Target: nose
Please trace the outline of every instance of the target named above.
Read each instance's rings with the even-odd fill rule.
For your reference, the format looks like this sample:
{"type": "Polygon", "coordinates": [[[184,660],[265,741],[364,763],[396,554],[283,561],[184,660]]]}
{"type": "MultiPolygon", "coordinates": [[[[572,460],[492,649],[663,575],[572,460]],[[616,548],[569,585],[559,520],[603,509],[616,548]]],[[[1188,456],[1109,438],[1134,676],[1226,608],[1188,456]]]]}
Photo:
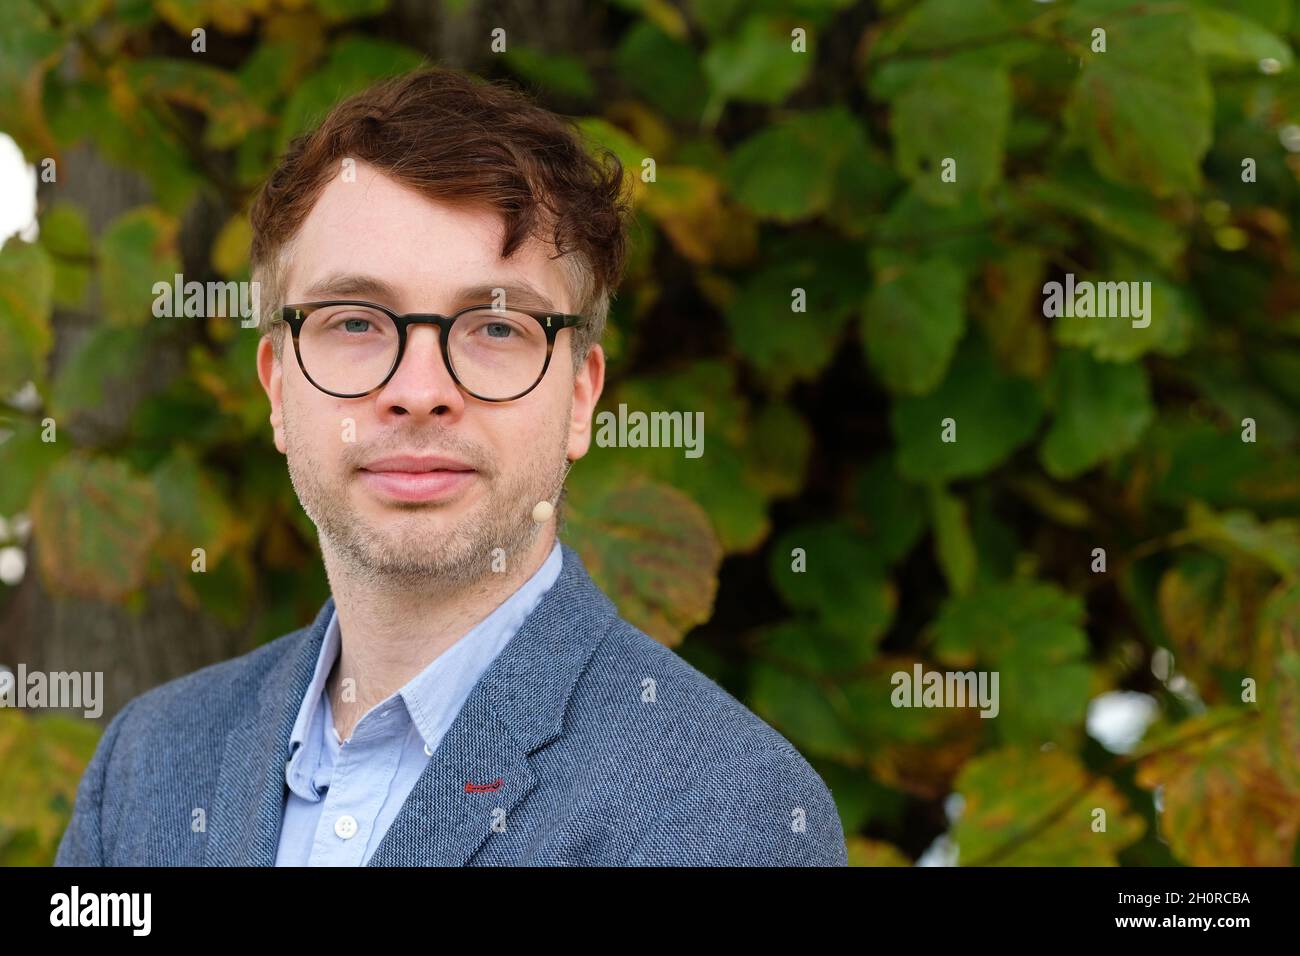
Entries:
{"type": "Polygon", "coordinates": [[[408,327],[406,346],[399,365],[392,377],[376,396],[382,413],[388,415],[440,416],[455,417],[461,415],[465,407],[463,394],[454,381],[444,360],[439,339],[440,331],[436,325],[419,324],[408,327]]]}

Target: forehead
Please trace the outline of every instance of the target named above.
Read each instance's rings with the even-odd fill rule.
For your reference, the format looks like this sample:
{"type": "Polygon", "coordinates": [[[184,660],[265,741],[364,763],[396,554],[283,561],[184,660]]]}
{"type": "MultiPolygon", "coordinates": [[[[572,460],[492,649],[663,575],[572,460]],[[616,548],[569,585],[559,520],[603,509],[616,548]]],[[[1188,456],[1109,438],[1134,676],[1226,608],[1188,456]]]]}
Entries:
{"type": "Polygon", "coordinates": [[[369,276],[392,288],[400,300],[380,303],[401,311],[449,311],[463,290],[481,287],[530,287],[543,294],[557,311],[573,311],[564,269],[550,244],[529,237],[508,260],[500,257],[505,228],[504,216],[487,206],[451,204],[424,196],[364,163],[357,163],[355,182],[336,177],[323,190],[293,241],[285,281],[285,301],[299,300],[303,291],[333,275],[369,276]]]}

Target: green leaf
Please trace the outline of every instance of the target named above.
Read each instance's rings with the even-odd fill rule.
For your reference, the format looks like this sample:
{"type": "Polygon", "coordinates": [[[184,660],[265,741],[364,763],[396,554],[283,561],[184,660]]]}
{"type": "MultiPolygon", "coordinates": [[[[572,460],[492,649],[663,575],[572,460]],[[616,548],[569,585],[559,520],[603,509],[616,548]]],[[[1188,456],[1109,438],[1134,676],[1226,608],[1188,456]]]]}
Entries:
{"type": "Polygon", "coordinates": [[[856,767],[866,762],[866,749],[863,742],[841,715],[853,709],[857,699],[863,696],[856,683],[836,684],[829,692],[826,687],[787,667],[760,661],[752,669],[746,703],[759,716],[792,741],[811,759],[830,759],[856,767]]]}
{"type": "Polygon", "coordinates": [[[1120,301],[1129,300],[1129,306],[1119,315],[1108,317],[1061,316],[1056,319],[1055,338],[1062,344],[1087,349],[1098,361],[1131,362],[1148,353],[1178,355],[1186,352],[1191,342],[1192,332],[1199,321],[1199,310],[1193,296],[1183,288],[1151,273],[1135,261],[1119,255],[1112,260],[1104,275],[1084,274],[1075,279],[1095,283],[1098,298],[1106,294],[1104,283],[1116,283],[1120,301]],[[1132,295],[1134,282],[1141,283],[1138,293],[1145,305],[1145,318],[1139,318],[1132,295]]]}
{"type": "Polygon", "coordinates": [[[1300,349],[1286,347],[1279,342],[1276,347],[1261,349],[1258,354],[1251,356],[1252,370],[1260,381],[1294,403],[1300,402],[1300,349]]]}
{"type": "MultiPolygon", "coordinates": [[[[1300,434],[1300,424],[1285,396],[1277,394],[1266,381],[1258,381],[1247,366],[1250,358],[1240,353],[1224,350],[1216,354],[1199,353],[1186,361],[1188,375],[1206,400],[1234,426],[1232,440],[1236,442],[1238,452],[1244,452],[1256,462],[1270,457],[1269,449],[1293,447],[1300,434]],[[1254,420],[1257,433],[1257,443],[1243,442],[1240,428],[1247,417],[1254,420]]],[[[1294,469],[1291,474],[1300,474],[1300,469],[1294,469]]]]}
{"type": "Polygon", "coordinates": [[[0,396],[7,396],[28,381],[42,382],[45,376],[45,362],[53,344],[53,334],[50,322],[54,275],[53,266],[45,248],[12,238],[0,250],[0,396]]]}
{"type": "Polygon", "coordinates": [[[1270,453],[1256,445],[1243,442],[1239,430],[1223,430],[1210,423],[1161,416],[1148,431],[1133,464],[1150,473],[1152,500],[1180,508],[1189,500],[1196,499],[1217,507],[1246,507],[1268,502],[1288,502],[1300,495],[1300,464],[1293,455],[1270,453]]]}
{"type": "MultiPolygon", "coordinates": [[[[267,408],[265,393],[261,391],[257,376],[256,356],[259,343],[259,336],[240,331],[221,350],[191,349],[189,356],[189,378],[215,399],[223,418],[220,424],[229,430],[233,425],[246,440],[265,435],[267,408]]],[[[184,416],[182,410],[172,406],[166,414],[184,416]]],[[[213,428],[219,427],[217,423],[212,423],[213,428]]],[[[286,358],[293,358],[286,352],[286,358]]]]}
{"type": "MultiPolygon", "coordinates": [[[[176,581],[183,600],[192,600],[206,613],[229,628],[238,629],[247,626],[247,615],[244,609],[257,598],[260,589],[274,585],[272,581],[260,580],[248,549],[236,549],[214,564],[209,560],[205,573],[192,573],[185,579],[176,581]]],[[[302,586],[301,590],[294,594],[293,604],[305,603],[316,589],[302,586]]],[[[271,636],[277,634],[275,618],[267,622],[271,636]]],[[[321,587],[321,601],[328,592],[328,587],[321,587]]]]}
{"type": "Polygon", "coordinates": [[[790,738],[804,753],[871,771],[856,776],[928,800],[938,800],[950,793],[954,776],[978,745],[984,721],[965,708],[901,709],[891,701],[897,673],[911,674],[918,661],[915,657],[876,654],[863,663],[864,648],[851,649],[841,639],[828,634],[805,616],[780,623],[761,632],[762,649],[750,680],[752,708],[790,738]]]}
{"type": "Polygon", "coordinates": [[[285,105],[275,149],[276,153],[282,152],[290,140],[318,122],[335,104],[384,78],[416,69],[423,61],[421,54],[409,47],[363,36],[352,35],[343,37],[335,43],[325,64],[298,85],[285,105]]]}
{"type": "Polygon", "coordinates": [[[990,235],[999,225],[1001,215],[987,199],[973,194],[965,194],[957,206],[936,206],[926,202],[914,184],[907,188],[870,233],[873,240],[869,255],[870,264],[877,273],[886,270],[907,270],[921,260],[948,259],[960,267],[965,275],[972,275],[988,260],[999,252],[990,235]]]}
{"type": "Polygon", "coordinates": [[[899,848],[887,842],[859,837],[850,837],[847,843],[850,867],[904,867],[913,865],[913,861],[899,848]]]}
{"type": "Polygon", "coordinates": [[[1026,380],[1002,374],[983,345],[973,345],[960,351],[943,383],[929,395],[897,399],[890,412],[890,423],[899,447],[899,473],[917,482],[944,481],[981,475],[996,466],[1032,437],[1044,413],[1038,390],[1026,380]],[[954,420],[956,441],[944,442],[944,419],[954,420]]]}
{"type": "Polygon", "coordinates": [[[666,645],[678,645],[688,630],[711,617],[722,550],[703,510],[683,493],[623,470],[578,467],[571,472],[565,515],[565,538],[581,555],[595,582],[609,595],[627,620],[666,645]]]}
{"type": "Polygon", "coordinates": [[[615,54],[615,62],[621,79],[634,91],[670,116],[681,120],[693,120],[699,117],[702,107],[701,90],[705,88],[706,81],[699,57],[689,45],[670,36],[648,20],[641,20],[634,24],[621,41],[615,54]]]}
{"type": "Polygon", "coordinates": [[[921,396],[932,391],[942,381],[965,329],[964,287],[966,280],[961,269],[947,259],[933,258],[919,261],[897,273],[884,275],[867,298],[862,319],[862,331],[868,359],[877,376],[891,392],[921,396]]]}
{"type": "Polygon", "coordinates": [[[789,30],[783,22],[753,15],[736,32],[715,40],[704,57],[704,70],[709,82],[709,94],[704,113],[707,123],[715,122],[726,102],[733,100],[771,104],[780,103],[804,81],[811,64],[811,54],[794,52],[789,30]]]}
{"type": "Polygon", "coordinates": [[[1067,349],[1058,353],[1053,373],[1056,404],[1054,419],[1041,445],[1040,457],[1047,472],[1056,479],[1072,478],[1133,448],[1155,416],[1145,371],[1141,365],[1100,362],[1083,352],[1067,349]]]}
{"type": "Polygon", "coordinates": [[[179,34],[187,35],[192,28],[211,23],[215,12],[211,0],[154,0],[154,5],[160,17],[179,34]]]}
{"type": "Polygon", "coordinates": [[[704,508],[726,553],[751,551],[767,536],[769,525],[765,488],[771,482],[752,466],[755,459],[767,453],[758,451],[747,407],[737,392],[733,367],[716,361],[699,361],[670,374],[627,380],[605,399],[597,416],[597,447],[591,452],[589,468],[623,467],[678,487],[704,508]],[[699,457],[687,457],[683,448],[609,447],[601,445],[601,413],[610,412],[610,432],[615,430],[619,405],[626,405],[628,412],[680,411],[685,415],[702,414],[704,440],[699,457]]]}
{"type": "Polygon", "coordinates": [[[974,583],[978,562],[966,507],[962,499],[935,485],[930,492],[930,508],[935,537],[935,550],[941,568],[952,592],[961,595],[969,593],[974,583]]]}
{"type": "Polygon", "coordinates": [[[868,540],[839,524],[822,523],[802,525],[782,534],[774,544],[770,553],[770,572],[777,591],[793,610],[810,612],[827,631],[865,651],[874,648],[890,625],[897,605],[897,591],[885,575],[883,562],[868,540]],[[796,557],[796,548],[802,551],[801,557],[796,557]]]}
{"type": "Polygon", "coordinates": [[[595,83],[585,64],[579,58],[563,54],[547,53],[524,46],[510,46],[502,56],[508,68],[534,86],[549,92],[581,100],[590,100],[596,93],[595,83]]]}
{"type": "Polygon", "coordinates": [[[1271,31],[1280,34],[1286,34],[1292,25],[1293,7],[1291,0],[1196,0],[1197,3],[1231,11],[1245,17],[1271,31]]]}
{"type": "Polygon", "coordinates": [[[774,402],[765,405],[755,418],[751,429],[752,439],[750,446],[750,472],[763,493],[773,498],[795,495],[803,486],[813,442],[812,432],[805,418],[787,403],[774,402]]]}
{"type": "Polygon", "coordinates": [[[1279,70],[1289,69],[1293,64],[1292,50],[1285,40],[1253,19],[1228,10],[1195,2],[1189,9],[1194,25],[1191,39],[1193,48],[1212,65],[1223,64],[1233,66],[1245,65],[1256,67],[1264,60],[1275,60],[1279,70]]]}
{"type": "Polygon", "coordinates": [[[782,393],[794,382],[816,378],[829,362],[841,340],[842,333],[866,292],[859,246],[844,243],[805,243],[804,254],[780,256],[771,266],[754,270],[724,313],[737,349],[761,374],[763,383],[773,392],[782,393]],[[803,311],[794,311],[796,289],[803,290],[803,311]]]}
{"type": "Polygon", "coordinates": [[[861,519],[864,530],[883,564],[892,565],[907,555],[918,541],[926,526],[926,499],[921,489],[900,479],[893,458],[882,455],[874,459],[855,483],[850,514],[851,520],[861,519]]]}
{"type": "Polygon", "coordinates": [[[314,6],[328,21],[335,22],[351,19],[377,16],[389,8],[389,0],[314,0],[314,6]]]}
{"type": "Polygon", "coordinates": [[[727,178],[738,201],[760,216],[783,222],[791,222],[827,212],[840,171],[845,166],[861,162],[868,150],[866,136],[859,122],[848,110],[838,106],[816,111],[799,113],[770,125],[739,145],[729,161],[727,178]]]}
{"type": "MultiPolygon", "coordinates": [[[[896,24],[884,30],[872,46],[871,57],[888,56],[900,53],[921,54],[931,51],[951,52],[948,48],[958,48],[958,56],[974,51],[991,62],[1011,63],[1033,53],[1033,44],[1026,38],[1014,36],[1017,29],[1026,26],[1033,15],[1033,8],[1006,0],[921,0],[909,8],[896,24]]],[[[929,57],[913,56],[914,60],[926,61],[929,57]]]]}
{"type": "Polygon", "coordinates": [[[629,134],[608,121],[598,117],[584,117],[578,121],[577,126],[587,141],[589,149],[594,155],[602,149],[607,149],[615,155],[623,166],[625,178],[630,176],[634,183],[641,183],[640,172],[643,160],[649,156],[648,150],[629,134]]]}
{"type": "Polygon", "coordinates": [[[125,67],[126,80],[133,92],[140,98],[166,100],[205,114],[210,120],[203,137],[205,145],[216,151],[233,147],[250,134],[255,127],[272,122],[271,118],[245,90],[235,75],[219,68],[193,60],[152,57],[129,61],[125,67]]]}
{"type": "Polygon", "coordinates": [[[318,21],[296,21],[292,36],[273,38],[265,35],[235,72],[246,95],[263,108],[268,110],[283,102],[283,97],[291,91],[307,69],[321,53],[324,41],[323,27],[318,21]]]}
{"type": "Polygon", "coordinates": [[[859,635],[849,635],[826,626],[815,614],[802,614],[757,630],[755,638],[763,659],[785,662],[792,665],[801,672],[817,678],[850,679],[876,656],[875,641],[861,640],[859,635]]]}
{"type": "Polygon", "coordinates": [[[42,104],[42,90],[45,72],[56,63],[66,41],[59,31],[52,29],[48,17],[36,3],[20,2],[7,5],[4,16],[0,18],[0,127],[18,143],[29,162],[48,152],[52,143],[42,104]]]}
{"type": "Polygon", "coordinates": [[[147,376],[150,369],[154,332],[144,328],[100,325],[92,328],[76,345],[72,352],[59,368],[51,387],[49,403],[50,413],[61,422],[85,412],[96,410],[121,389],[134,387],[147,376]]]}
{"type": "Polygon", "coordinates": [[[123,600],[144,584],[150,553],[159,533],[158,501],[150,481],[135,474],[121,461],[74,451],[59,459],[37,491],[31,507],[32,529],[43,580],[50,593],[107,600],[123,600]]]}
{"type": "Polygon", "coordinates": [[[142,206],[121,214],[108,225],[100,239],[102,297],[107,323],[123,326],[146,326],[153,320],[153,306],[157,297],[153,289],[155,283],[164,282],[171,288],[175,275],[181,271],[177,246],[179,223],[156,206],[142,206]]]}
{"type": "Polygon", "coordinates": [[[142,174],[153,189],[158,207],[175,217],[183,216],[200,190],[210,190],[211,186],[194,166],[191,158],[179,141],[175,130],[165,126],[152,110],[125,105],[110,97],[108,89],[102,82],[87,80],[48,88],[45,97],[51,127],[60,144],[73,145],[87,138],[112,162],[142,174]],[[148,149],[142,149],[140,143],[149,143],[148,149]]]}
{"type": "Polygon", "coordinates": [[[41,219],[39,242],[50,254],[54,271],[53,286],[53,300],[56,305],[77,309],[83,305],[93,260],[93,241],[82,209],[69,203],[61,202],[52,206],[41,219]]]}
{"type": "Polygon", "coordinates": [[[982,271],[982,283],[974,303],[975,316],[1001,367],[1010,372],[1039,380],[1045,373],[1050,363],[1050,346],[1046,323],[1043,317],[1042,277],[1045,264],[1044,253],[1033,247],[1013,246],[986,264],[982,271]]]}
{"type": "Polygon", "coordinates": [[[11,421],[0,420],[0,477],[0,517],[11,516],[27,510],[31,496],[50,468],[67,447],[67,443],[42,441],[42,425],[37,421],[21,418],[11,421]]]}
{"type": "Polygon", "coordinates": [[[1161,204],[1141,190],[1108,182],[1082,164],[1072,164],[1054,172],[1050,178],[1029,181],[1027,192],[1030,196],[1061,212],[1089,223],[1100,231],[1148,254],[1161,268],[1171,269],[1183,254],[1189,238],[1176,221],[1165,216],[1161,204]]]}
{"type": "Polygon", "coordinates": [[[1011,109],[1010,79],[1005,69],[940,60],[918,75],[894,100],[890,117],[895,146],[896,163],[901,173],[913,181],[920,195],[932,203],[953,206],[964,192],[984,192],[999,181],[1011,109]],[[955,160],[954,181],[944,182],[942,166],[948,159],[955,160]]]}
{"type": "Polygon", "coordinates": [[[1082,601],[1051,584],[1029,580],[1014,580],[997,584],[983,584],[968,594],[951,597],[944,605],[934,625],[934,654],[947,664],[961,668],[977,666],[999,672],[999,715],[991,720],[1002,740],[1032,744],[1061,739],[1083,723],[1089,694],[1090,673],[1085,660],[1087,641],[1082,625],[1084,610],[1082,601]]]}
{"type": "Polygon", "coordinates": [[[1017,748],[1006,748],[977,756],[962,771],[955,786],[963,798],[963,810],[951,834],[959,849],[959,865],[1052,866],[1116,866],[1118,853],[1141,836],[1145,827],[1116,786],[1104,778],[1094,778],[1076,757],[1058,750],[1042,751],[1017,748]],[[1098,829],[1097,809],[1105,812],[1105,830],[1098,829]],[[1065,803],[1070,794],[1079,794],[1074,803],[1065,803]]]}
{"type": "Polygon", "coordinates": [[[0,865],[50,866],[53,860],[76,799],[79,781],[95,750],[101,732],[93,721],[56,714],[33,716],[15,708],[5,707],[0,708],[0,765],[6,769],[0,776],[0,865]]]}
{"type": "MultiPolygon", "coordinates": [[[[697,23],[712,37],[726,31],[734,31],[740,18],[751,5],[743,0],[689,0],[687,6],[692,20],[697,23]]],[[[649,14],[654,0],[617,0],[620,5],[632,7],[649,14]]]]}
{"type": "Polygon", "coordinates": [[[1241,555],[1263,564],[1285,579],[1292,580],[1300,576],[1300,519],[1286,518],[1262,522],[1251,512],[1238,509],[1218,513],[1194,500],[1188,507],[1186,538],[1212,548],[1230,556],[1241,555]]]}
{"type": "Polygon", "coordinates": [[[1264,720],[1264,741],[1273,765],[1278,768],[1287,788],[1300,794],[1300,714],[1300,583],[1278,585],[1268,599],[1260,612],[1258,638],[1254,641],[1263,685],[1261,709],[1264,720]]]}
{"type": "Polygon", "coordinates": [[[1200,163],[1212,140],[1213,94],[1206,68],[1190,42],[1192,23],[1184,12],[1149,12],[1139,16],[1098,13],[1085,3],[1071,8],[1072,22],[1080,37],[1090,37],[1092,28],[1105,28],[1108,46],[1105,53],[1088,53],[1066,107],[1065,120],[1073,136],[1085,146],[1097,171],[1115,182],[1137,185],[1159,196],[1195,190],[1200,184],[1200,163]]]}
{"type": "Polygon", "coordinates": [[[832,201],[823,218],[845,236],[861,239],[871,236],[882,211],[893,196],[897,194],[900,183],[889,157],[874,145],[869,144],[865,152],[856,155],[839,167],[833,189],[832,201]]]}
{"type": "Polygon", "coordinates": [[[206,472],[193,450],[183,446],[175,449],[152,470],[150,479],[156,491],[162,529],[154,552],[184,576],[192,575],[193,548],[204,548],[207,569],[215,568],[241,537],[244,528],[228,504],[229,496],[206,472]]]}

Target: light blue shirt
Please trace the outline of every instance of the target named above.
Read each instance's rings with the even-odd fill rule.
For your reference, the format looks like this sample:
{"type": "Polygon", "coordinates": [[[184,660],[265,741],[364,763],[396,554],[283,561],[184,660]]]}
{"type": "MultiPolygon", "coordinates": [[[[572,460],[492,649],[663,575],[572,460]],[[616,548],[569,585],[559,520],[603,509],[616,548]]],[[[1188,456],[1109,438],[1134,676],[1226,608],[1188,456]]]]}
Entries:
{"type": "Polygon", "coordinates": [[[349,741],[341,741],[336,732],[326,683],[340,652],[341,636],[336,613],[331,616],[314,671],[291,734],[291,754],[285,772],[288,789],[276,860],[276,866],[360,866],[368,862],[479,678],[559,576],[563,560],[558,540],[544,563],[517,591],[398,691],[370,709],[357,724],[349,741]]]}

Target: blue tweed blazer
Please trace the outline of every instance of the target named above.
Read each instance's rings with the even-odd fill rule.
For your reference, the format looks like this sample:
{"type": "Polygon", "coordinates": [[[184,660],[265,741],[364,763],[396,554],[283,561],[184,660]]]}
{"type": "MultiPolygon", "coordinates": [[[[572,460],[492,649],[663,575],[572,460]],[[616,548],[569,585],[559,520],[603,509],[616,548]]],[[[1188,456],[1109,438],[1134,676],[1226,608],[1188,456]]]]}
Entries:
{"type": "MultiPolygon", "coordinates": [[[[548,865],[848,865],[842,827],[829,789],[791,743],[679,656],[622,619],[569,545],[564,545],[560,577],[477,683],[373,856],[371,866],[548,865]]],[[[310,625],[238,657],[166,683],[134,698],[113,718],[79,784],[74,813],[57,851],[56,866],[273,866],[286,794],[285,773],[290,733],[333,609],[330,597],[310,625]]]]}

